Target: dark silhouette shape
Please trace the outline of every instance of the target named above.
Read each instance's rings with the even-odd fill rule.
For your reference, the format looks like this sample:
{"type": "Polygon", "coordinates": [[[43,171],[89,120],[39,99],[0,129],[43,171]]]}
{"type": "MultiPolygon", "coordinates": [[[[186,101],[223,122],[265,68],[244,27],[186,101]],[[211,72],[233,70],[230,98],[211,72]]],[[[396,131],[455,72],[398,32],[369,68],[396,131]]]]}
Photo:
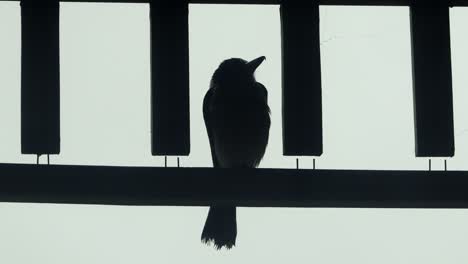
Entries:
{"type": "Polygon", "coordinates": [[[242,206],[273,207],[326,208],[332,207],[341,208],[459,208],[468,209],[468,171],[439,171],[363,170],[257,169],[180,168],[62,165],[10,164],[0,163],[1,182],[0,187],[0,202],[118,205],[135,206],[210,206],[213,200],[228,200],[242,206]],[[237,188],[229,188],[233,183],[237,188]]]}
{"type": "Polygon", "coordinates": [[[323,152],[322,98],[321,79],[319,9],[319,1],[281,1],[280,9],[281,25],[282,79],[282,122],[283,156],[321,156],[323,152]]]}
{"type": "MultiPolygon", "coordinates": [[[[221,63],[211,79],[210,88],[206,94],[203,103],[203,113],[209,139],[214,167],[229,168],[256,168],[264,155],[269,136],[270,122],[270,111],[267,101],[267,90],[263,85],[255,80],[254,73],[256,69],[266,57],[260,57],[250,62],[237,58],[228,59],[221,63]]],[[[202,234],[202,241],[206,243],[214,242],[215,247],[219,249],[226,245],[228,249],[235,245],[237,232],[236,217],[236,208],[232,206],[211,206],[202,234]]]]}
{"type": "Polygon", "coordinates": [[[21,0],[21,116],[21,154],[60,154],[60,97],[59,34],[59,0],[38,1],[32,0],[21,0]]]}
{"type": "Polygon", "coordinates": [[[415,149],[416,157],[453,157],[455,153],[453,107],[452,79],[450,41],[450,21],[448,0],[416,0],[410,6],[410,19],[413,78],[413,92],[415,140],[415,149]]]}
{"type": "Polygon", "coordinates": [[[151,155],[175,156],[190,155],[190,118],[189,107],[189,42],[188,3],[183,0],[172,0],[168,1],[149,1],[150,12],[151,86],[151,155]]]}

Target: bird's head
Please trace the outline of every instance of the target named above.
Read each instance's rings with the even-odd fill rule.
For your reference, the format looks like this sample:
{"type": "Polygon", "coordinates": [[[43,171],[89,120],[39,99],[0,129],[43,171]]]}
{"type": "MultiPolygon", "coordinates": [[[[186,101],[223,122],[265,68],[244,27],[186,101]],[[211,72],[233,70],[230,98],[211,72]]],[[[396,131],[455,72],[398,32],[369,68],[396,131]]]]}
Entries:
{"type": "Polygon", "coordinates": [[[228,59],[222,62],[217,69],[213,75],[212,80],[212,84],[216,84],[216,86],[230,86],[232,85],[237,86],[242,84],[247,83],[255,82],[254,74],[259,65],[266,59],[264,55],[249,62],[245,60],[238,58],[234,58],[228,59]]]}

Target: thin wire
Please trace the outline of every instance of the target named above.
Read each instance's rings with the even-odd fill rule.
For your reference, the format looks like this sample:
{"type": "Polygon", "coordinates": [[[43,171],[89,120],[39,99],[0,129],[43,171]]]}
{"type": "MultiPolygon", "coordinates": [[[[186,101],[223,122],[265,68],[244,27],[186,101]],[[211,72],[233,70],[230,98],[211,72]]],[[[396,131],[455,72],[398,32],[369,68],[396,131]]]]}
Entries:
{"type": "Polygon", "coordinates": [[[36,164],[39,164],[39,154],[36,154],[37,158],[36,159],[36,164]]]}
{"type": "Polygon", "coordinates": [[[48,153],[47,156],[47,164],[50,165],[50,158],[48,153]]]}
{"type": "Polygon", "coordinates": [[[447,161],[445,158],[444,163],[444,168],[446,172],[447,170],[447,161]]]}
{"type": "Polygon", "coordinates": [[[315,171],[315,157],[313,160],[313,168],[315,171]]]}
{"type": "Polygon", "coordinates": [[[431,159],[429,159],[429,171],[431,171],[431,159]]]}
{"type": "Polygon", "coordinates": [[[177,167],[179,168],[180,167],[179,158],[178,156],[177,158],[177,167]]]}
{"type": "Polygon", "coordinates": [[[300,159],[296,158],[296,169],[299,169],[299,160],[300,159]]]}
{"type": "Polygon", "coordinates": [[[165,156],[165,167],[167,167],[167,156],[165,156]]]}

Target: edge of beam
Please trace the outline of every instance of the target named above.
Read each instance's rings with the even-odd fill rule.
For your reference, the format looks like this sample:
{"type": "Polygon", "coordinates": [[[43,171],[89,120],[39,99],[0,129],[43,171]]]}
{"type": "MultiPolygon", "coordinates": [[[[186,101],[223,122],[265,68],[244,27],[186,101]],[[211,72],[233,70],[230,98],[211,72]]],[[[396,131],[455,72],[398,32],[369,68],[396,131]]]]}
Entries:
{"type": "MultiPolygon", "coordinates": [[[[318,0],[320,5],[351,5],[374,6],[409,6],[412,0],[318,0]]],[[[281,2],[281,0],[188,0],[189,3],[196,4],[243,4],[266,5],[279,5],[281,2]]],[[[60,0],[60,2],[80,2],[87,3],[85,2],[108,3],[148,3],[152,0],[60,0]]],[[[468,0],[449,0],[449,6],[468,6],[468,0]]],[[[19,0],[0,0],[1,1],[14,1],[19,2],[19,0]]]]}

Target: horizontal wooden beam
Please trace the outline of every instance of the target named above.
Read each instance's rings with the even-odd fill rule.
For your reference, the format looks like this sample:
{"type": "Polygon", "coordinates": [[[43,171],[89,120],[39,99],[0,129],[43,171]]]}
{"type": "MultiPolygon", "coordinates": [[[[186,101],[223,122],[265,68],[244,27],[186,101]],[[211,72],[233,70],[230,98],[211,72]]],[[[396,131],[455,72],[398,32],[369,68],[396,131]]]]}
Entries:
{"type": "MultiPolygon", "coordinates": [[[[409,6],[412,0],[318,0],[320,5],[352,5],[375,6],[409,6]]],[[[267,5],[279,5],[281,2],[281,0],[188,0],[189,3],[198,4],[244,4],[267,5]]],[[[59,0],[62,2],[90,2],[113,3],[149,3],[150,0],[59,0]]],[[[468,0],[449,0],[449,6],[468,6],[468,0]]],[[[1,1],[15,1],[19,2],[19,0],[0,0],[1,1]]]]}
{"type": "Polygon", "coordinates": [[[206,206],[216,204],[228,204],[251,207],[351,207],[374,208],[468,208],[468,171],[380,171],[358,170],[307,170],[285,169],[228,169],[194,168],[125,167],[53,165],[0,164],[0,202],[57,203],[83,204],[134,205],[190,206],[206,206]]]}

